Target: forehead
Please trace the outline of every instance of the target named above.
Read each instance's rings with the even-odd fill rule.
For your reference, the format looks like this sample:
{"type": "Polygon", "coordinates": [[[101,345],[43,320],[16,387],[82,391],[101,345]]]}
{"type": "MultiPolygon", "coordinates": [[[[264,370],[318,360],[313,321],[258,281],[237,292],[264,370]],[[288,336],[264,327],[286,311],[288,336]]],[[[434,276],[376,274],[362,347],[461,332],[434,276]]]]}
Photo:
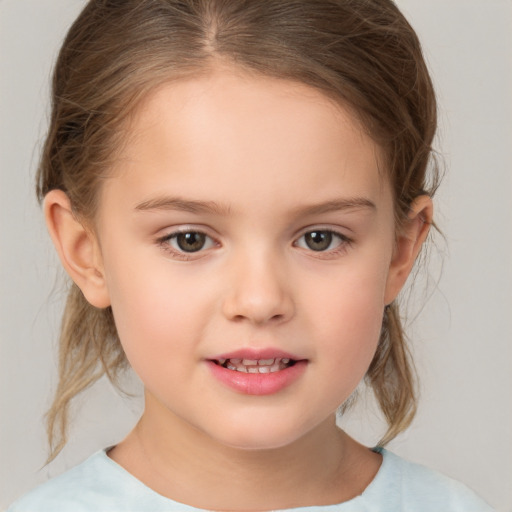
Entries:
{"type": "Polygon", "coordinates": [[[154,194],[155,190],[171,187],[173,195],[192,185],[196,195],[205,200],[214,192],[211,187],[215,183],[215,194],[224,191],[225,199],[233,201],[245,191],[251,196],[259,194],[271,199],[296,189],[302,189],[301,193],[331,196],[336,193],[379,196],[387,186],[380,170],[382,160],[380,148],[366,135],[356,117],[347,109],[316,89],[299,83],[256,75],[250,75],[230,69],[215,71],[205,75],[167,83],[154,90],[138,108],[128,127],[128,143],[123,146],[112,176],[121,178],[137,192],[137,196],[154,194]]]}

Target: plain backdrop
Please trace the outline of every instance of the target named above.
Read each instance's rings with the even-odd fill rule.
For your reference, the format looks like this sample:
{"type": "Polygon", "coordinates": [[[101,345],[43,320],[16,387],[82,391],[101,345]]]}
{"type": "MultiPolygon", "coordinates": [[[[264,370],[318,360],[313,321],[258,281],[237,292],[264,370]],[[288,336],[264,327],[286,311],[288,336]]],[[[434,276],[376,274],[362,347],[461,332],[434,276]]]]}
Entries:
{"type": "MultiPolygon", "coordinates": [[[[411,316],[418,316],[411,325],[412,343],[421,379],[422,396],[418,416],[409,431],[392,443],[391,448],[400,455],[435,468],[468,484],[499,511],[512,511],[512,60],[512,4],[510,0],[401,0],[397,1],[421,37],[439,96],[440,126],[437,146],[443,158],[447,174],[438,196],[436,218],[447,239],[437,238],[437,248],[431,251],[430,274],[416,285],[416,294],[411,297],[411,316]]],[[[47,236],[33,190],[33,180],[48,113],[48,86],[52,63],[66,30],[85,2],[81,0],[0,0],[0,453],[0,509],[33,486],[83,460],[90,453],[120,440],[129,430],[140,411],[140,387],[134,378],[127,383],[139,400],[118,396],[107,383],[101,383],[78,400],[69,446],[55,462],[45,467],[46,449],[43,418],[56,382],[55,344],[65,287],[65,283],[47,236]]],[[[342,422],[354,436],[371,445],[377,441],[382,425],[373,407],[359,407],[342,422]]]]}

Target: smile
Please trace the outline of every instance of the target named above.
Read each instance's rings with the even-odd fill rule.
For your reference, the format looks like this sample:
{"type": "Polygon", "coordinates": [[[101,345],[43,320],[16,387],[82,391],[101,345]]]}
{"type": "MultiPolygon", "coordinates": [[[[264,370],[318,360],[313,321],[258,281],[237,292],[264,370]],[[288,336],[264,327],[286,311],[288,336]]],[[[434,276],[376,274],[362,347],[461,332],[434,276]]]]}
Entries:
{"type": "Polygon", "coordinates": [[[238,358],[220,359],[214,362],[224,368],[235,371],[245,373],[259,374],[274,373],[285,369],[295,364],[295,361],[289,358],[281,358],[264,359],[244,359],[238,358]]]}
{"type": "Polygon", "coordinates": [[[290,386],[304,375],[309,364],[308,360],[280,350],[271,348],[255,350],[246,348],[233,352],[220,355],[206,360],[207,366],[210,370],[213,377],[225,386],[239,393],[249,395],[269,395],[281,392],[290,386]]]}

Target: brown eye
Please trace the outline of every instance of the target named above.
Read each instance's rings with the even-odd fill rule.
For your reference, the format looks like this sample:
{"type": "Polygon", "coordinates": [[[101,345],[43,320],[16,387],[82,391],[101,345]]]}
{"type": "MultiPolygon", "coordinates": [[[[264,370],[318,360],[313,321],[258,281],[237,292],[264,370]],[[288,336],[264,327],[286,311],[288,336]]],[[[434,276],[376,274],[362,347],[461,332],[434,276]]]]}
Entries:
{"type": "Polygon", "coordinates": [[[173,258],[187,261],[199,258],[209,253],[207,251],[219,246],[219,245],[212,237],[201,231],[189,230],[184,227],[182,230],[175,231],[168,234],[157,240],[158,245],[173,258]]]}
{"type": "Polygon", "coordinates": [[[196,232],[186,232],[177,234],[175,238],[177,247],[181,250],[185,252],[196,252],[204,248],[206,240],[206,235],[202,233],[196,232]]]}
{"type": "Polygon", "coordinates": [[[322,229],[308,231],[298,239],[295,245],[304,249],[308,249],[317,252],[321,252],[330,251],[338,248],[349,242],[348,239],[341,234],[330,230],[322,229]]]}
{"type": "Polygon", "coordinates": [[[326,231],[312,231],[304,235],[304,240],[308,248],[315,251],[323,251],[327,250],[330,246],[332,242],[333,237],[332,232],[326,231]]]}

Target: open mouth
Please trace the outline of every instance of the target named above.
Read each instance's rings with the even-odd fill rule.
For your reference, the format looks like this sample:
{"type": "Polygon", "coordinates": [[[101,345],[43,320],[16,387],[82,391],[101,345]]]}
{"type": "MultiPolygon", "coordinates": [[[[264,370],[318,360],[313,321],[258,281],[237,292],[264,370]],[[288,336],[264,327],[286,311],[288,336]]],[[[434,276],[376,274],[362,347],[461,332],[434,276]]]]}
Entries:
{"type": "Polygon", "coordinates": [[[309,360],[283,352],[278,349],[268,349],[258,350],[250,349],[217,355],[207,360],[209,368],[213,376],[223,384],[239,393],[246,395],[270,395],[280,392],[301,378],[305,373],[309,360]]]}
{"type": "Polygon", "coordinates": [[[274,373],[293,366],[296,362],[295,360],[287,358],[259,359],[245,359],[232,358],[228,359],[224,359],[214,360],[213,362],[218,365],[229,370],[245,373],[263,374],[268,373],[274,373]]]}

